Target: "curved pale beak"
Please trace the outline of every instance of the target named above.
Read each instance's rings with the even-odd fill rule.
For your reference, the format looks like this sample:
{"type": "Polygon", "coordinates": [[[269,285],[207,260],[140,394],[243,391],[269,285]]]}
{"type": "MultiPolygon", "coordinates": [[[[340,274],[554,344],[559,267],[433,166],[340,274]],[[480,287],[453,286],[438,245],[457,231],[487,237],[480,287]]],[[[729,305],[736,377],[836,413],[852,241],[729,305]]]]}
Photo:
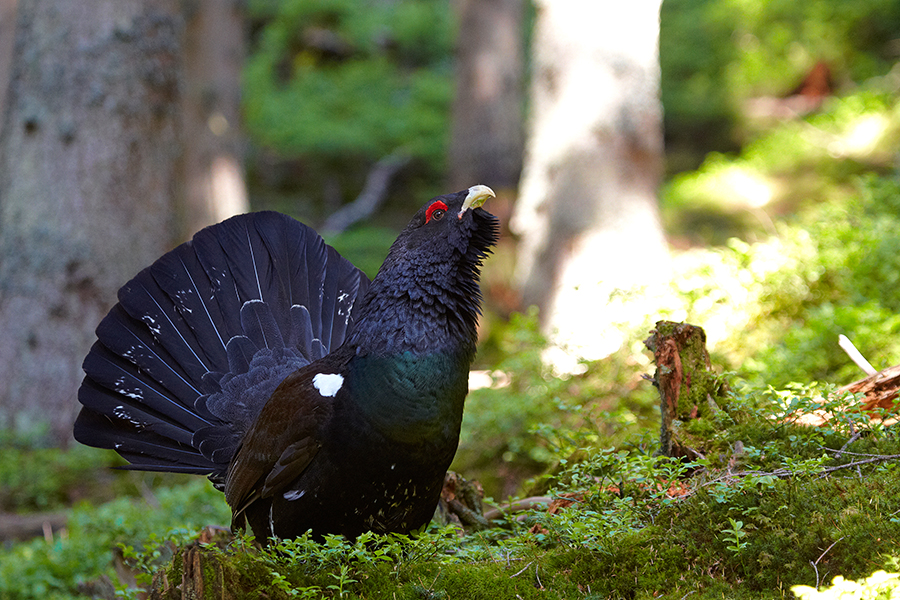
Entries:
{"type": "Polygon", "coordinates": [[[496,196],[492,189],[484,185],[476,185],[469,188],[468,192],[458,216],[459,220],[468,209],[482,206],[488,198],[492,198],[496,196]]]}

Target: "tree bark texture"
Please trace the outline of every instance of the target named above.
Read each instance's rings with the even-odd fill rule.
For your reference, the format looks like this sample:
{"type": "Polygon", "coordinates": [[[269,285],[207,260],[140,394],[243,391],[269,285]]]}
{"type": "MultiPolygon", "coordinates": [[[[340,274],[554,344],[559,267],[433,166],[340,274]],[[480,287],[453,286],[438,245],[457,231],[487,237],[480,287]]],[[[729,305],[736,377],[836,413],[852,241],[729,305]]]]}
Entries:
{"type": "Polygon", "coordinates": [[[524,0],[458,0],[454,4],[458,15],[459,27],[456,56],[456,93],[453,105],[450,156],[450,188],[456,190],[479,184],[489,185],[500,193],[517,188],[521,168],[523,141],[522,116],[524,93],[524,43],[522,35],[525,5],[524,0]]]}
{"type": "Polygon", "coordinates": [[[240,74],[245,54],[245,43],[243,15],[237,0],[205,0],[201,2],[186,3],[186,32],[184,46],[184,80],[181,109],[184,150],[182,160],[185,200],[181,208],[181,237],[187,239],[203,227],[250,210],[244,181],[244,168],[240,122],[240,74]]]}
{"type": "Polygon", "coordinates": [[[706,336],[703,329],[689,324],[659,321],[644,345],[653,352],[656,370],[652,383],[659,389],[661,403],[661,452],[666,456],[698,458],[698,444],[693,441],[690,431],[703,419],[708,423],[715,412],[720,410],[717,401],[724,389],[712,368],[706,346],[706,336]]]}
{"type": "Polygon", "coordinates": [[[74,2],[19,0],[15,41],[6,108],[0,127],[0,329],[5,335],[0,352],[0,427],[24,434],[49,433],[57,443],[67,443],[77,409],[76,390],[82,378],[81,362],[94,339],[94,329],[115,300],[117,288],[173,245],[186,233],[175,219],[184,203],[182,159],[186,117],[182,114],[186,48],[185,4],[176,0],[81,0],[74,2]]]}
{"type": "Polygon", "coordinates": [[[629,311],[618,315],[611,298],[665,279],[668,253],[658,214],[656,192],[661,179],[663,150],[658,58],[659,0],[640,0],[629,3],[602,1],[586,3],[575,0],[538,0],[534,38],[531,117],[522,182],[512,228],[520,237],[517,273],[525,304],[540,307],[542,325],[553,341],[569,346],[574,353],[585,358],[599,358],[617,349],[623,341],[614,324],[631,319],[629,311]]]}
{"type": "MultiPolygon", "coordinates": [[[[0,117],[5,113],[6,96],[12,63],[12,58],[15,36],[16,11],[18,0],[0,0],[0,117]]],[[[2,118],[0,118],[0,127],[2,127],[2,118]]]]}

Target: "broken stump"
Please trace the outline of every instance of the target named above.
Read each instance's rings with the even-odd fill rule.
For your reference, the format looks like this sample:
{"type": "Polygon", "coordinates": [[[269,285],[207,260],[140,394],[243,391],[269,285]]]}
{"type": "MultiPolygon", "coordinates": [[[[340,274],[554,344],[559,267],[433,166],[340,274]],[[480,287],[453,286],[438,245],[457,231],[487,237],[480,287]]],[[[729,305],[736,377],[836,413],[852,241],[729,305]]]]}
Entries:
{"type": "Polygon", "coordinates": [[[702,456],[689,430],[699,428],[701,420],[707,420],[720,410],[718,403],[725,390],[723,384],[712,369],[706,346],[706,335],[701,327],[683,323],[659,321],[649,337],[644,343],[654,354],[657,369],[651,381],[659,389],[661,404],[661,453],[668,456],[696,458],[702,456]]]}

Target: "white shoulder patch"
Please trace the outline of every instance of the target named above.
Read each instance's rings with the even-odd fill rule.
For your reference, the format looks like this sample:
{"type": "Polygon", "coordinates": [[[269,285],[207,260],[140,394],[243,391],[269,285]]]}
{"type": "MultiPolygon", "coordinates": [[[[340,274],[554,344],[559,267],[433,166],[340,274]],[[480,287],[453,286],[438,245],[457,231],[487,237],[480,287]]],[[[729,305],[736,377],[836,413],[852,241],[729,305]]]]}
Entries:
{"type": "Polygon", "coordinates": [[[323,397],[334,397],[341,387],[343,382],[343,377],[339,374],[333,374],[319,373],[314,376],[313,381],[314,386],[323,397]]]}

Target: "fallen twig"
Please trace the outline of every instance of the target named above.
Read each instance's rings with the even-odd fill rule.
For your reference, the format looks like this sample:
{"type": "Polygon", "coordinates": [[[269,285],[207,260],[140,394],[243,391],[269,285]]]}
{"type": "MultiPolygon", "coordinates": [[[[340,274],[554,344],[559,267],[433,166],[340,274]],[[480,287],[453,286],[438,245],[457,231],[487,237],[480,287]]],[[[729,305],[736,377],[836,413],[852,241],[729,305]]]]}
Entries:
{"type": "Polygon", "coordinates": [[[516,577],[521,574],[532,565],[534,561],[532,561],[527,564],[521,570],[514,574],[509,577],[512,578],[516,577]]]}
{"type": "Polygon", "coordinates": [[[827,467],[823,469],[823,474],[827,474],[839,470],[849,468],[853,468],[867,464],[883,462],[900,459],[900,454],[895,455],[883,455],[852,462],[841,465],[831,466],[833,467],[827,467]]]}
{"type": "Polygon", "coordinates": [[[487,509],[483,514],[484,518],[489,521],[503,517],[504,515],[532,509],[540,505],[549,505],[553,499],[547,496],[533,496],[500,506],[487,509]]]}
{"type": "Polygon", "coordinates": [[[846,536],[842,536],[842,537],[835,541],[824,550],[816,560],[815,562],[809,561],[814,570],[816,574],[816,583],[815,587],[818,588],[820,583],[820,578],[817,566],[820,561],[830,549],[846,536]]]}
{"type": "MultiPolygon", "coordinates": [[[[868,458],[823,468],[817,475],[822,476],[844,469],[855,468],[865,465],[885,462],[893,460],[900,460],[900,454],[884,455],[867,454],[824,448],[824,450],[838,454],[842,453],[857,456],[863,456],[868,458]]],[[[744,471],[728,473],[704,482],[699,487],[706,487],[726,480],[755,476],[759,477],[772,476],[781,479],[793,476],[794,472],[786,468],[780,468],[769,472],[759,471],[744,471]]],[[[682,495],[687,497],[693,494],[692,490],[682,495]]]]}

